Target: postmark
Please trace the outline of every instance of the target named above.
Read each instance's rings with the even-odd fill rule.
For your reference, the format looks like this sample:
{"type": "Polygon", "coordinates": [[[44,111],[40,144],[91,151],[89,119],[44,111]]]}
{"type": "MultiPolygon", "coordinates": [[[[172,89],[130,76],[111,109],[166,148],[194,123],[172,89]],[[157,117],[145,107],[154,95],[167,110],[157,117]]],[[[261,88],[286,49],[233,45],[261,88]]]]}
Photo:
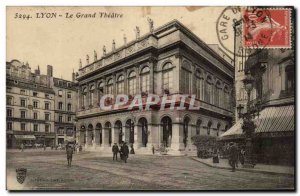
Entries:
{"type": "Polygon", "coordinates": [[[233,55],[240,56],[250,56],[255,55],[268,46],[269,41],[270,43],[271,36],[263,34],[259,34],[256,38],[257,41],[250,42],[250,41],[247,42],[247,46],[245,48],[244,40],[252,38],[251,33],[256,30],[257,26],[255,26],[256,22],[264,24],[267,29],[272,29],[272,23],[265,23],[266,18],[271,18],[271,14],[267,9],[263,9],[255,7],[251,7],[229,6],[224,9],[218,18],[216,25],[216,29],[219,42],[222,48],[228,52],[233,55]],[[254,15],[256,20],[254,22],[253,20],[254,15]],[[257,44],[258,41],[260,45],[257,44]],[[247,31],[244,30],[247,29],[247,31]]]}
{"type": "Polygon", "coordinates": [[[291,9],[282,9],[258,9],[254,12],[249,11],[248,9],[244,10],[243,15],[243,46],[246,48],[252,47],[254,46],[258,48],[291,48],[291,18],[290,20],[291,13],[291,9]]]}

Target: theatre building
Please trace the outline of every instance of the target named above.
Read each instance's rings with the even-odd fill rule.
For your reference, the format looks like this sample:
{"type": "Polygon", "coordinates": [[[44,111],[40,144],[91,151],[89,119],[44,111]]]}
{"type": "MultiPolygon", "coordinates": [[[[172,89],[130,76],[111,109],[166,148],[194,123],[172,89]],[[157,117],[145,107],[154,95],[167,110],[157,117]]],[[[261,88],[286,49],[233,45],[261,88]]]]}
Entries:
{"type": "MultiPolygon", "coordinates": [[[[132,145],[137,153],[149,153],[152,145],[157,149],[163,146],[169,148],[169,153],[178,154],[187,154],[191,152],[195,153],[195,148],[190,138],[195,135],[210,135],[216,137],[224,132],[230,127],[233,116],[231,99],[233,87],[233,78],[234,70],[231,59],[216,48],[211,47],[205,43],[180,22],[174,20],[156,29],[151,30],[143,36],[136,35],[136,39],[116,49],[114,40],[110,52],[103,51],[103,56],[98,60],[95,52],[94,62],[90,62],[87,55],[87,63],[83,68],[81,64],[76,78],[79,86],[78,94],[77,131],[77,142],[87,150],[105,151],[111,152],[110,145],[124,141],[132,145]],[[163,110],[154,106],[147,110],[128,110],[125,106],[121,109],[103,110],[99,107],[101,98],[104,94],[124,94],[129,95],[129,103],[135,95],[140,94],[144,99],[151,94],[171,96],[180,94],[195,95],[196,99],[195,104],[201,109],[193,110],[172,110],[168,107],[163,110]]],[[[115,100],[110,98],[107,104],[113,104],[115,100]]]]}

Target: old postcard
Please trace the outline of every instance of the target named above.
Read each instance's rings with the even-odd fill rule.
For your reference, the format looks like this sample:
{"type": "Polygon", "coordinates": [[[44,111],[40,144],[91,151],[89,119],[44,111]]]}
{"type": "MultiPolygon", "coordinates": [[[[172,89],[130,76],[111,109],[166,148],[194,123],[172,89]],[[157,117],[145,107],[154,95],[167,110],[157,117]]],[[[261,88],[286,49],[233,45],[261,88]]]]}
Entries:
{"type": "Polygon", "coordinates": [[[230,6],[226,7],[47,7],[22,7],[8,6],[6,10],[7,20],[6,93],[6,169],[7,190],[18,190],[161,190],[166,191],[175,190],[295,190],[295,12],[293,7],[230,6]]]}

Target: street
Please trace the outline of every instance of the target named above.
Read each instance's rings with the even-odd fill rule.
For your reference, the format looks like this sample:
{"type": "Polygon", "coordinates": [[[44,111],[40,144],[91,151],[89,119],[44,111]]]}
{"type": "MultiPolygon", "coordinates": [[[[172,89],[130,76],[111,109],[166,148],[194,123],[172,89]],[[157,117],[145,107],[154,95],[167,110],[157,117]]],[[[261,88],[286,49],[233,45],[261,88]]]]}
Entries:
{"type": "Polygon", "coordinates": [[[263,174],[240,171],[234,172],[224,169],[218,169],[207,166],[188,157],[153,156],[149,155],[130,155],[127,163],[112,160],[112,156],[108,157],[95,152],[84,152],[73,156],[72,167],[67,167],[67,161],[65,151],[27,151],[23,152],[7,152],[7,188],[9,189],[64,190],[156,190],[245,190],[254,189],[258,190],[265,189],[292,189],[294,186],[294,176],[263,174]],[[16,168],[27,168],[26,178],[23,184],[18,183],[16,179],[16,168]]]}

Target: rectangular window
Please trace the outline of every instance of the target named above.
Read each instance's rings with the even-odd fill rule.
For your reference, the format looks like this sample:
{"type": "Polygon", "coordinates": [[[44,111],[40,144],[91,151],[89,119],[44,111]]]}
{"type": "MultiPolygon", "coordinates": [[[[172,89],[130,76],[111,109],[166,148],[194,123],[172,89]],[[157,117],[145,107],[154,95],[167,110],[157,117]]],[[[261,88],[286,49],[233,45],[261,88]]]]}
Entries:
{"type": "Polygon", "coordinates": [[[26,107],[26,100],[25,99],[21,99],[21,107],[26,107]]]}
{"type": "Polygon", "coordinates": [[[45,110],[49,110],[50,107],[48,106],[51,105],[47,102],[45,102],[45,110]]]}
{"type": "Polygon", "coordinates": [[[27,94],[26,93],[25,90],[20,90],[20,94],[23,95],[27,94]]]}
{"type": "Polygon", "coordinates": [[[34,118],[35,120],[38,119],[38,113],[36,112],[34,112],[34,118]]]}
{"type": "Polygon", "coordinates": [[[49,99],[49,94],[45,94],[45,98],[49,99]]]}
{"type": "Polygon", "coordinates": [[[13,105],[13,102],[12,99],[13,101],[12,97],[7,97],[7,105],[13,105]]]}
{"type": "Polygon", "coordinates": [[[38,96],[38,93],[37,92],[33,92],[33,96],[36,97],[38,96]]]}
{"type": "Polygon", "coordinates": [[[72,105],[70,104],[69,103],[67,107],[69,112],[70,111],[72,110],[72,105]]]}
{"type": "Polygon", "coordinates": [[[62,118],[63,118],[60,114],[59,118],[59,122],[62,122],[62,118]]]}
{"type": "Polygon", "coordinates": [[[68,121],[69,123],[72,119],[70,115],[68,117],[68,121]]]}
{"type": "Polygon", "coordinates": [[[51,125],[47,124],[45,126],[45,132],[50,132],[50,126],[51,125]]]}
{"type": "Polygon", "coordinates": [[[62,97],[63,93],[62,90],[59,90],[58,92],[58,96],[61,97],[62,97]]]}
{"type": "Polygon", "coordinates": [[[7,122],[7,130],[12,130],[12,122],[7,122]]]}
{"type": "Polygon", "coordinates": [[[21,111],[21,118],[24,119],[26,118],[26,111],[21,111]]]}
{"type": "Polygon", "coordinates": [[[72,97],[71,93],[69,92],[68,91],[67,98],[71,99],[72,97]]]}
{"type": "Polygon", "coordinates": [[[25,123],[21,123],[21,131],[25,131],[26,129],[26,124],[25,123]]]}
{"type": "Polygon", "coordinates": [[[49,113],[45,113],[45,120],[48,121],[50,120],[50,114],[49,113]]]}
{"type": "Polygon", "coordinates": [[[38,130],[38,124],[34,124],[34,132],[37,132],[38,130]]]}
{"type": "Polygon", "coordinates": [[[58,109],[61,110],[63,109],[63,103],[61,102],[59,102],[58,109]]]}
{"type": "Polygon", "coordinates": [[[35,101],[33,103],[33,108],[38,108],[38,103],[39,102],[35,101]]]}
{"type": "Polygon", "coordinates": [[[12,117],[12,109],[7,109],[7,117],[12,117]]]}

